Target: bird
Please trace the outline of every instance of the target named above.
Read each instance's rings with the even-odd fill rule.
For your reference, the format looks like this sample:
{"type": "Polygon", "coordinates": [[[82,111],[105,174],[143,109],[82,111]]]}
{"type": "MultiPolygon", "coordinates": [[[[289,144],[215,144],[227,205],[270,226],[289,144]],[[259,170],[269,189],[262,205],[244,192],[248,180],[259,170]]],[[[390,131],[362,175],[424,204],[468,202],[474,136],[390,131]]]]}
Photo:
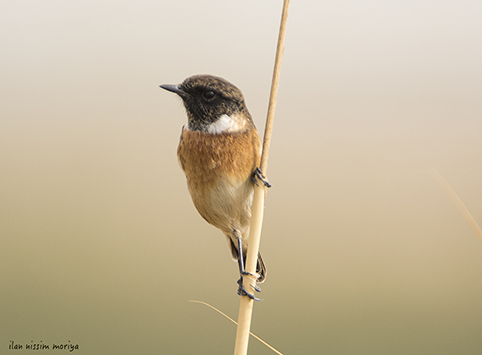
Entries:
{"type": "MultiPolygon", "coordinates": [[[[259,252],[257,260],[256,275],[248,274],[245,269],[254,187],[260,181],[267,187],[272,187],[260,169],[261,141],[255,125],[246,105],[244,97],[240,89],[225,79],[220,77],[208,74],[199,74],[188,77],[178,85],[164,84],[159,87],[176,94],[182,99],[187,115],[187,123],[182,128],[177,153],[178,161],[185,174],[189,191],[194,205],[202,218],[221,231],[226,236],[233,260],[238,262],[240,276],[237,294],[259,300],[243,286],[243,277],[247,276],[253,278],[259,283],[264,282],[267,274],[266,267],[259,252]]],[[[258,293],[262,290],[255,284],[250,286],[258,293]]]]}

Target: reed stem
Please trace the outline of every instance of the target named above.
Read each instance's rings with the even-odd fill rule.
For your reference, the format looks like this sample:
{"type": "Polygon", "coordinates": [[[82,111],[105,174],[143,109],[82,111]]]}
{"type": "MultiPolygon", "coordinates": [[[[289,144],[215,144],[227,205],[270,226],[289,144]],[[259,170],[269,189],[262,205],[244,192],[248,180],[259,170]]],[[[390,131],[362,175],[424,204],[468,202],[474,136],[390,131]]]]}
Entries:
{"type": "MultiPolygon", "coordinates": [[[[280,27],[273,73],[270,96],[266,123],[263,144],[263,148],[260,166],[261,171],[266,175],[267,169],[267,163],[271,138],[279,81],[282,57],[284,49],[284,45],[289,4],[289,0],[284,0],[283,8],[280,27]]],[[[266,188],[262,182],[258,182],[259,186],[255,186],[252,210],[251,224],[249,238],[246,266],[246,271],[255,275],[263,219],[264,205],[264,201],[266,188]]],[[[246,355],[247,353],[250,328],[254,301],[246,296],[242,296],[240,302],[240,307],[238,317],[238,323],[234,355],[246,355]]],[[[254,283],[257,281],[248,277],[244,277],[244,285],[247,290],[253,290],[249,283],[254,283]]]]}

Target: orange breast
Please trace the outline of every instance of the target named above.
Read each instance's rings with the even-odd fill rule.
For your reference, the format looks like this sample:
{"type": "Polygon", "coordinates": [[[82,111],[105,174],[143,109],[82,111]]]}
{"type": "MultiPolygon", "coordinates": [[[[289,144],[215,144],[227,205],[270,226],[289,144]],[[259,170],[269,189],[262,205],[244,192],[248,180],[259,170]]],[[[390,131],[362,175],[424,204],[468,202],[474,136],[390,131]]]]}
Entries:
{"type": "Polygon", "coordinates": [[[219,179],[226,176],[244,181],[249,178],[259,163],[260,157],[260,141],[258,133],[255,129],[241,133],[229,133],[213,134],[197,131],[192,131],[183,129],[178,149],[178,158],[182,168],[186,175],[190,188],[195,188],[203,189],[208,188],[217,183],[219,179]]]}
{"type": "Polygon", "coordinates": [[[232,133],[212,134],[196,131],[183,130],[178,149],[178,157],[182,168],[185,172],[191,197],[197,210],[206,221],[227,233],[231,233],[233,228],[244,231],[249,224],[253,186],[251,175],[260,162],[260,141],[256,129],[241,133],[232,133]]]}

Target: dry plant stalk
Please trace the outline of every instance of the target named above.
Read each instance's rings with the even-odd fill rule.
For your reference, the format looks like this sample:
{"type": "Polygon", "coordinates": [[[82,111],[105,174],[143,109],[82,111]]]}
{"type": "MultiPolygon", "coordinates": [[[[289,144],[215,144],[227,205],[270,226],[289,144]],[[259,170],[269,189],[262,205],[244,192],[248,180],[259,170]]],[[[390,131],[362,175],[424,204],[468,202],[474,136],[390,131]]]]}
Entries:
{"type": "MultiPolygon", "coordinates": [[[[188,302],[198,303],[203,304],[209,307],[217,312],[232,322],[237,325],[238,323],[233,319],[215,307],[205,302],[196,300],[189,300],[188,302]]],[[[250,335],[257,339],[259,341],[277,354],[280,355],[284,355],[276,349],[265,341],[250,331],[250,335]]]]}
{"type": "MultiPolygon", "coordinates": [[[[289,4],[289,0],[284,0],[275,61],[266,123],[263,143],[263,147],[260,168],[265,175],[267,171],[267,163],[275,110],[281,65],[281,61],[284,48],[284,42],[285,38],[289,4]]],[[[251,223],[246,264],[246,271],[254,275],[256,271],[256,265],[263,219],[264,205],[264,200],[266,188],[263,183],[258,183],[259,186],[255,186],[253,201],[251,223]]],[[[246,355],[247,353],[252,313],[254,301],[247,296],[243,296],[240,301],[240,305],[234,355],[246,355]]],[[[244,285],[246,289],[250,289],[250,283],[256,281],[244,276],[244,285]]]]}
{"type": "Polygon", "coordinates": [[[432,172],[439,181],[443,187],[461,213],[462,215],[473,230],[482,243],[482,230],[464,204],[453,188],[451,186],[442,176],[439,172],[432,168],[432,172]]]}

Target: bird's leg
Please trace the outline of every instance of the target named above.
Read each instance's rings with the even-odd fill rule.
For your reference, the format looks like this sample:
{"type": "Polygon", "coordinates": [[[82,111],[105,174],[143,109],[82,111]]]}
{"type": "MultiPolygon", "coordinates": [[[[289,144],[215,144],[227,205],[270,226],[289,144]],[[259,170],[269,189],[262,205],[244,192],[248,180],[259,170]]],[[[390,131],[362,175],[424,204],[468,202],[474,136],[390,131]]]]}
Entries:
{"type": "Polygon", "coordinates": [[[271,188],[269,187],[273,186],[269,183],[259,167],[257,167],[254,171],[251,178],[252,178],[252,181],[258,186],[259,186],[257,180],[258,178],[267,188],[271,188]]]}
{"type": "MultiPolygon", "coordinates": [[[[244,259],[243,255],[242,246],[242,240],[238,233],[234,233],[237,239],[238,243],[238,249],[239,255],[238,262],[240,273],[240,277],[237,282],[239,286],[237,291],[238,295],[243,296],[247,296],[251,299],[256,301],[260,301],[262,300],[254,296],[254,294],[249,293],[246,289],[243,282],[245,276],[252,278],[256,278],[255,275],[245,271],[244,259]]],[[[261,292],[261,290],[256,284],[256,280],[254,285],[250,284],[256,292],[261,292]]]]}

